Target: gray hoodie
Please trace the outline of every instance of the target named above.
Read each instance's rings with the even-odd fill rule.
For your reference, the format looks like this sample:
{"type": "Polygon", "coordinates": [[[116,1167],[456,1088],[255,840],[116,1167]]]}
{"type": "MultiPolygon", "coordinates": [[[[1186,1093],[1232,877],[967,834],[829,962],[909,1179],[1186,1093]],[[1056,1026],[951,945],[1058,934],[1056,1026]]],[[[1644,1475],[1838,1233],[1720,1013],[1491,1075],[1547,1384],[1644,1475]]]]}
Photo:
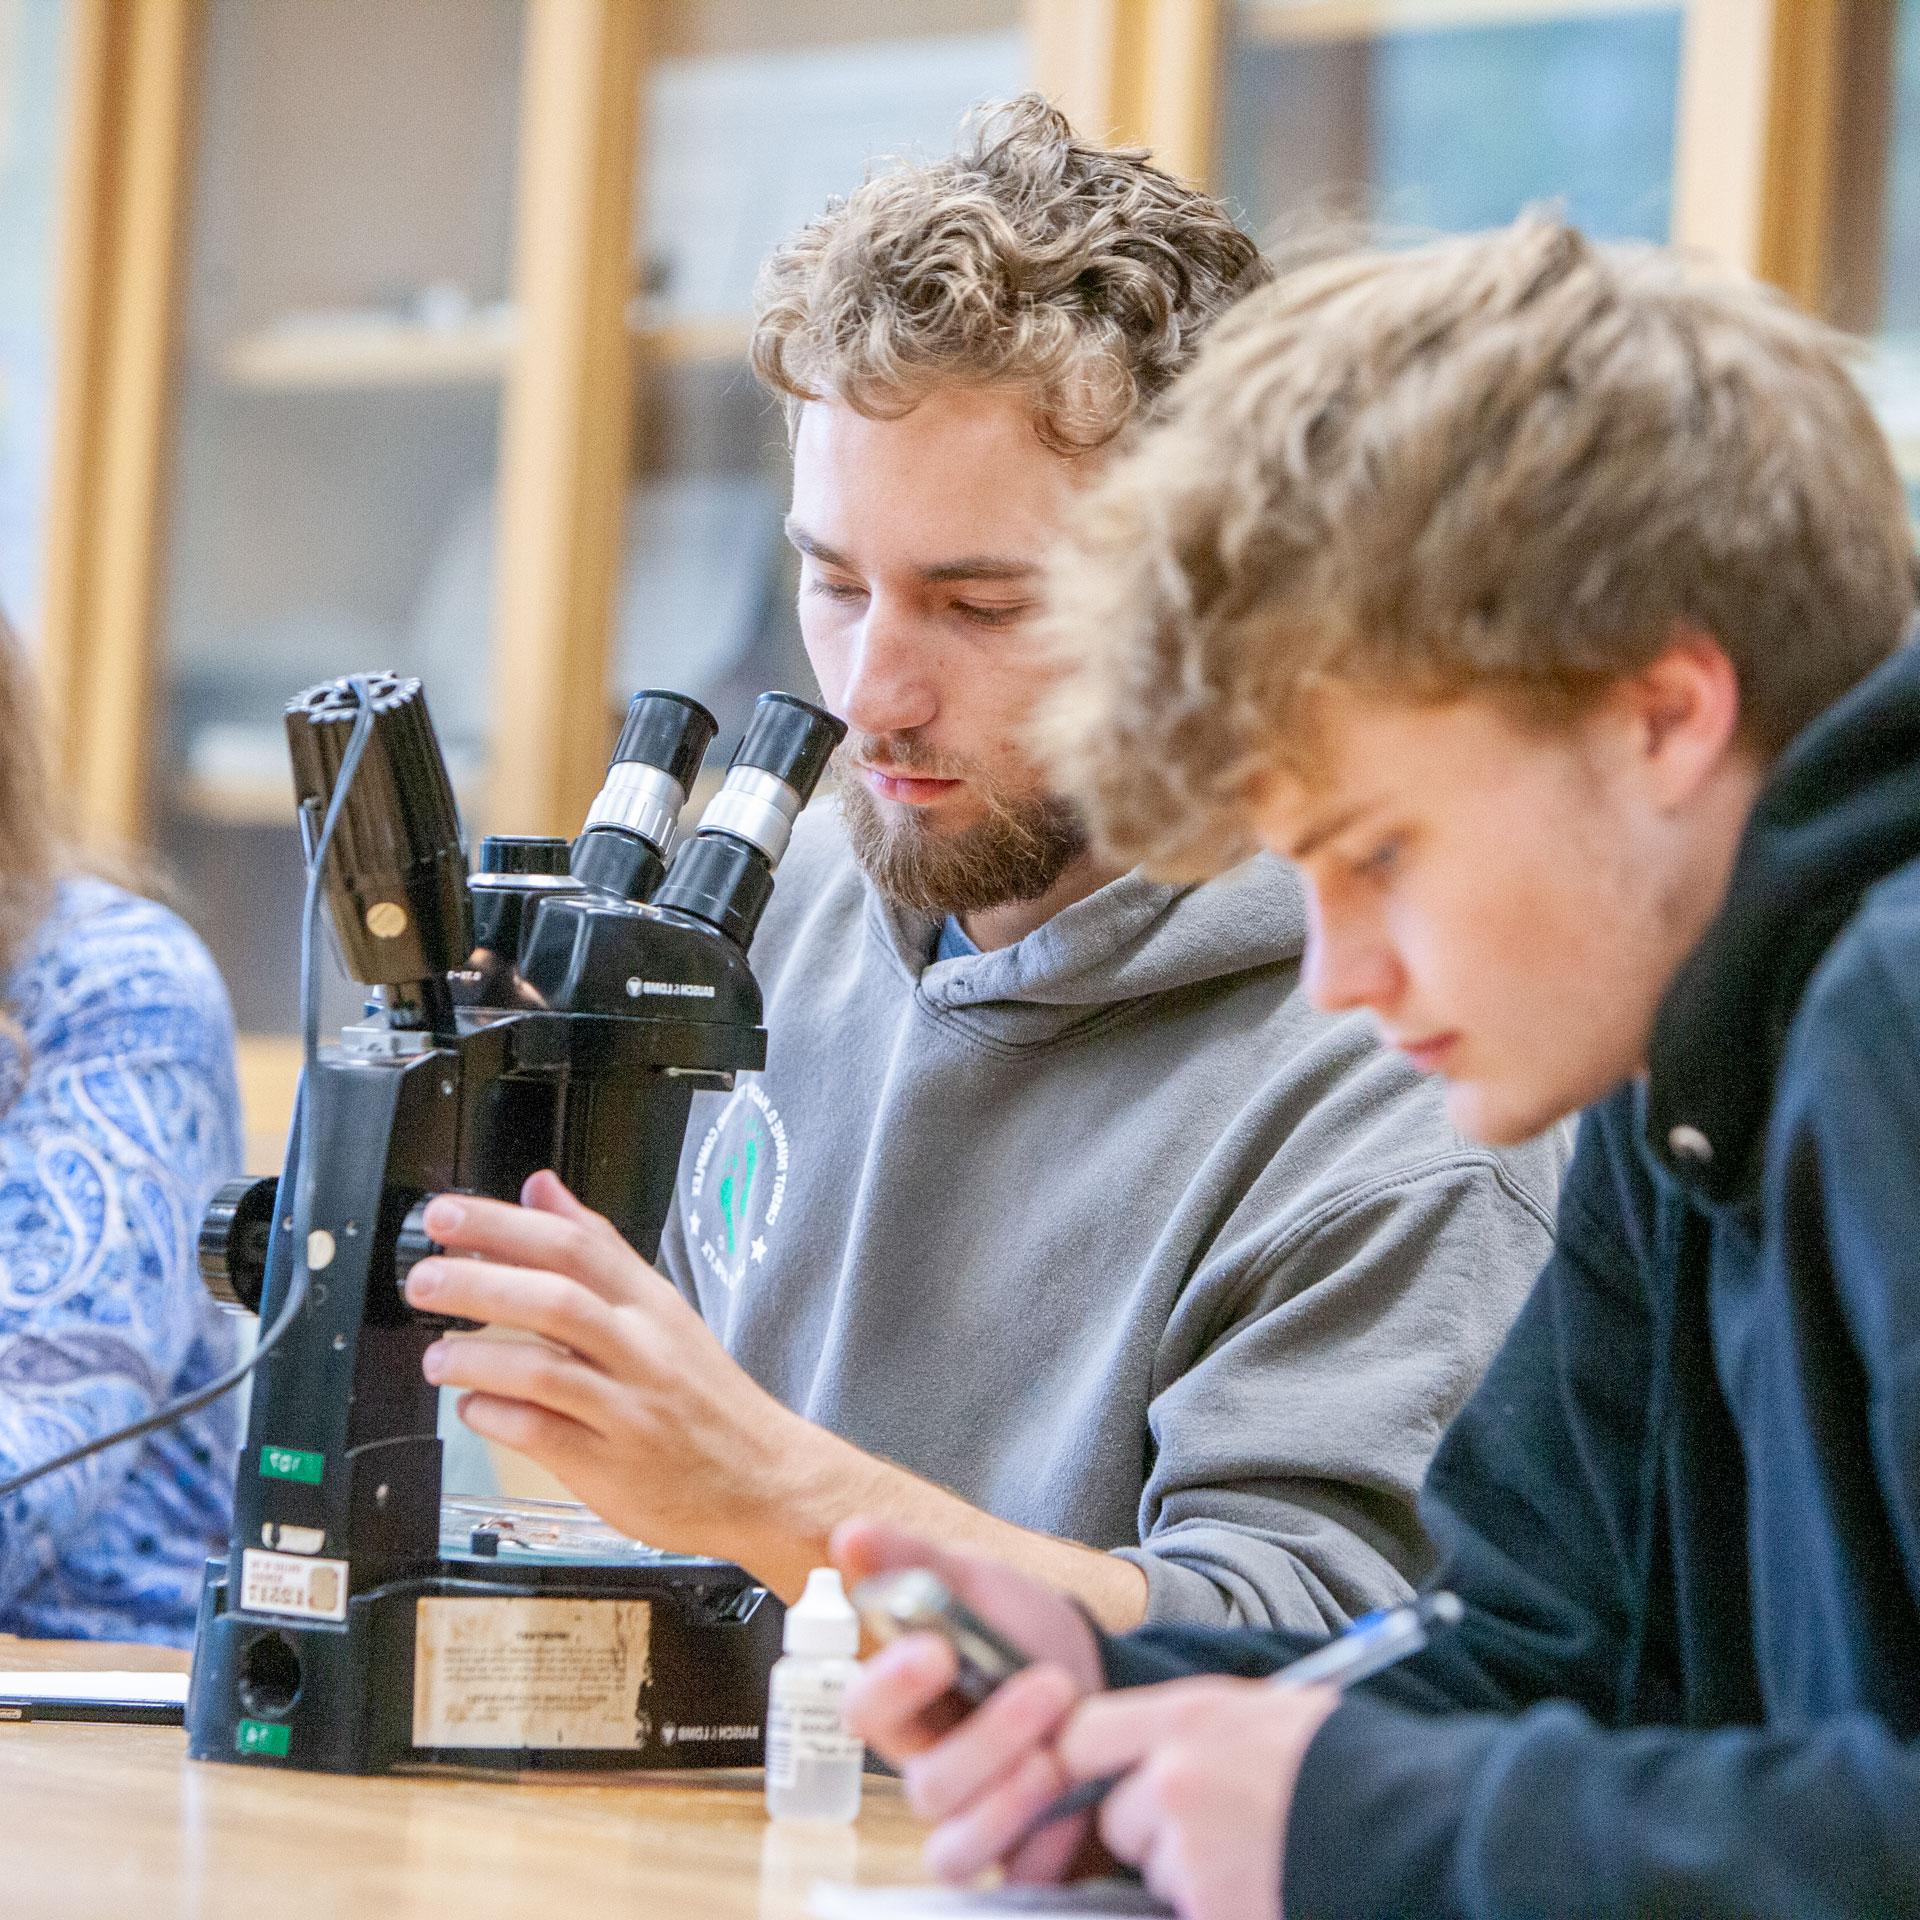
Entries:
{"type": "Polygon", "coordinates": [[[1429,1563],[1414,1496],[1437,1437],[1478,1379],[1547,1255],[1564,1145],[1558,1138],[1500,1154],[1465,1142],[1446,1122],[1438,1088],[1377,1042],[1368,1018],[1316,1013],[1299,988],[1304,906],[1292,872],[1264,857],[1198,889],[1121,878],[999,951],[934,962],[935,926],[882,901],[861,877],[829,800],[804,815],[753,951],[771,1034],[767,1071],[696,1102],[660,1262],[754,1379],[809,1419],[1015,1523],[1125,1555],[1146,1572],[1150,1620],[1320,1628],[1404,1596],[1429,1563]]]}

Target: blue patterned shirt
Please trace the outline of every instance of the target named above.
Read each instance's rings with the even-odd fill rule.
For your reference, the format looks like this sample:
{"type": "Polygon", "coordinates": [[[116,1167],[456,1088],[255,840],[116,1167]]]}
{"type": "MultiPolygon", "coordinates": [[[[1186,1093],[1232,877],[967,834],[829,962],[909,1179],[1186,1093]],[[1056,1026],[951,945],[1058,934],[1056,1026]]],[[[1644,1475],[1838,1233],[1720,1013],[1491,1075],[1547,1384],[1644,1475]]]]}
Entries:
{"type": "MultiPolygon", "coordinates": [[[[68,879],[7,984],[4,1002],[28,1044],[0,1035],[0,1477],[137,1418],[233,1363],[234,1329],[207,1296],[195,1268],[197,1225],[212,1188],[238,1166],[239,1114],[230,1008],[217,969],[193,933],[162,907],[91,878],[68,879]]],[[[207,1555],[225,1548],[240,1409],[231,1394],[185,1421],[36,1483],[0,1504],[0,1630],[24,1635],[188,1643],[207,1555]]]]}

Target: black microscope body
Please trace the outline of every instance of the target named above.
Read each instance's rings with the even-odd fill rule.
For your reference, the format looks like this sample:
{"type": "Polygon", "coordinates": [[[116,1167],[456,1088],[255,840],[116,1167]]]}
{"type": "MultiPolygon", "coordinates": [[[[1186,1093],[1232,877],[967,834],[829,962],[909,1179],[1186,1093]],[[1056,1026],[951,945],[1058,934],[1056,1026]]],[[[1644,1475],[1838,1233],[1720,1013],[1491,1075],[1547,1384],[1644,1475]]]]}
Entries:
{"type": "Polygon", "coordinates": [[[839,724],[798,700],[767,695],[700,830],[668,865],[679,810],[714,729],[703,708],[672,694],[637,695],[603,792],[577,842],[490,839],[470,882],[448,779],[417,683],[380,676],[313,689],[288,709],[296,788],[310,848],[337,785],[345,747],[364,701],[375,713],[322,869],[331,916],[349,972],[376,991],[368,1013],[304,1075],[283,1175],[225,1188],[202,1228],[202,1269],[215,1293],[272,1324],[304,1268],[305,1302],[255,1375],[227,1560],[209,1565],[186,1717],[194,1757],[360,1774],[436,1765],[501,1769],[757,1765],[768,1669],[779,1652],[780,1604],[736,1565],[644,1549],[525,1551],[496,1535],[450,1536],[443,1520],[437,1391],[421,1375],[421,1355],[449,1324],[412,1310],[401,1291],[408,1270],[433,1249],[420,1220],[428,1196],[457,1190],[515,1201],[527,1175],[549,1167],[648,1259],[657,1252],[693,1093],[765,1064],[761,997],[745,955],[792,821],[824,770],[839,724]]]}

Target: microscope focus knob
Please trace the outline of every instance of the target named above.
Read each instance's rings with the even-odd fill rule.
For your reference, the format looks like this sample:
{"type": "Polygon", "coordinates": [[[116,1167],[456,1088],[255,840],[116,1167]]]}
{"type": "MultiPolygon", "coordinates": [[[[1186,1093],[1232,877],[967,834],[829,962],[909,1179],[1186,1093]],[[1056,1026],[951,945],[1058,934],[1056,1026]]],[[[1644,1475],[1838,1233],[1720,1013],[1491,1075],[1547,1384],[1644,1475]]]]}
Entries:
{"type": "Polygon", "coordinates": [[[423,1198],[409,1207],[395,1239],[393,1260],[394,1284],[403,1316],[415,1325],[440,1330],[474,1330],[480,1323],[459,1317],[433,1314],[413,1307],[405,1300],[406,1279],[416,1264],[431,1255],[443,1254],[446,1250],[433,1240],[425,1228],[424,1215],[429,1200],[423,1198]]]}
{"type": "Polygon", "coordinates": [[[428,1200],[423,1198],[414,1202],[406,1213],[395,1240],[394,1267],[396,1287],[403,1290],[407,1278],[418,1261],[444,1250],[429,1235],[423,1222],[428,1200]]]}
{"type": "Polygon", "coordinates": [[[274,1177],[228,1181],[218,1189],[202,1220],[197,1245],[198,1266],[204,1282],[213,1297],[231,1309],[257,1313],[264,1284],[273,1228],[278,1182],[274,1177]]]}

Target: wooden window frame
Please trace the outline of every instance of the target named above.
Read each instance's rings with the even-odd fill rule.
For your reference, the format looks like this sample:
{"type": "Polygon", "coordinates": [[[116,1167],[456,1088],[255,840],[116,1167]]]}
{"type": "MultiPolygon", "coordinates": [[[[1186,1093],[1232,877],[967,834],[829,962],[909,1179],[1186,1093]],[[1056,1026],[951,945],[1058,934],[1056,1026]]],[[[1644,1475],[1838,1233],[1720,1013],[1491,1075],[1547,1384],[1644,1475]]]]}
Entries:
{"type": "MultiPolygon", "coordinates": [[[[44,607],[37,639],[55,748],[80,842],[135,847],[148,833],[170,446],[177,406],[179,318],[205,0],[72,0],[63,176],[44,607]]],[[[513,831],[572,832],[599,780],[609,720],[606,690],[635,387],[635,348],[628,321],[637,121],[658,0],[528,0],[514,279],[521,326],[507,369],[501,437],[493,692],[498,714],[484,810],[513,831]]],[[[1868,83],[1885,69],[1885,0],[1689,0],[1676,136],[1675,239],[1773,279],[1797,297],[1858,326],[1875,305],[1876,202],[1862,169],[1884,164],[1886,103],[1868,83]]],[[[1033,78],[1090,136],[1149,147],[1173,173],[1213,182],[1228,0],[1025,0],[1033,78]]],[[[1313,0],[1294,23],[1322,30],[1473,7],[1489,17],[1553,11],[1538,0],[1313,0]]],[[[255,1126],[283,1121],[297,1059],[285,1041],[256,1036],[242,1050],[255,1126]]],[[[671,341],[642,339],[639,353],[670,351],[671,341]]]]}

